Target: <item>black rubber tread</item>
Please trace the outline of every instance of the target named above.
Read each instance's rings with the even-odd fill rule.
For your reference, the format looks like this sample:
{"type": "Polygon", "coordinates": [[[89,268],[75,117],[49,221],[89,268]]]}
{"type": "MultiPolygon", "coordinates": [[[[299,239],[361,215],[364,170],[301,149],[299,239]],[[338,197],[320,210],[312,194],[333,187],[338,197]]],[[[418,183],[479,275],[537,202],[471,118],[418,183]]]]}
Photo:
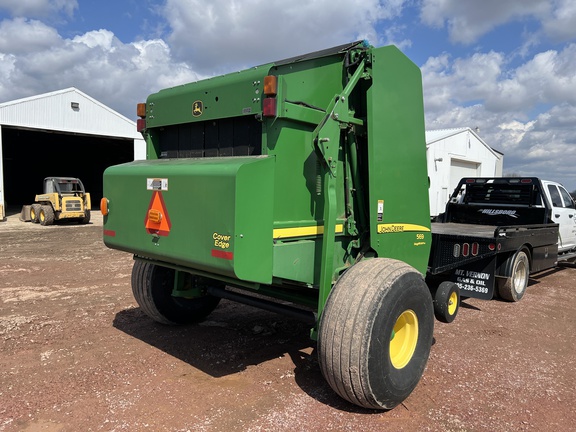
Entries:
{"type": "Polygon", "coordinates": [[[515,302],[520,301],[526,292],[529,280],[530,270],[530,263],[529,252],[524,249],[517,252],[508,259],[505,265],[509,270],[506,278],[498,282],[498,293],[501,298],[508,301],[515,302]],[[515,269],[519,265],[521,261],[523,261],[526,269],[525,276],[525,282],[519,291],[516,290],[514,278],[515,269]]]}
{"type": "Polygon", "coordinates": [[[390,409],[402,402],[412,391],[420,380],[429,356],[433,333],[434,319],[432,300],[429,290],[420,273],[406,263],[391,259],[375,258],[365,260],[353,266],[340,278],[330,294],[321,318],[318,339],[318,351],[320,367],[325,378],[334,391],[347,400],[359,406],[372,409],[390,409]],[[419,322],[419,334],[416,350],[410,362],[402,370],[394,368],[391,363],[389,349],[392,330],[399,315],[408,307],[416,311],[419,322]]]}
{"type": "Polygon", "coordinates": [[[88,224],[90,222],[91,218],[91,211],[86,209],[84,218],[81,219],[81,223],[84,224],[88,224]]]}
{"type": "Polygon", "coordinates": [[[30,208],[30,214],[31,222],[35,223],[39,223],[39,216],[41,205],[42,204],[34,203],[36,204],[32,204],[30,208]]]}
{"type": "Polygon", "coordinates": [[[133,294],[138,304],[146,315],[160,323],[170,325],[186,324],[201,321],[215,309],[220,302],[220,298],[208,295],[193,299],[176,298],[171,295],[174,286],[175,274],[174,270],[136,259],[133,266],[131,280],[133,294]]]}
{"type": "Polygon", "coordinates": [[[434,300],[434,311],[436,319],[447,324],[453,322],[459,310],[460,300],[460,292],[457,284],[449,281],[443,281],[435,291],[433,296],[434,300]],[[457,305],[453,314],[449,314],[449,307],[448,303],[450,297],[454,291],[457,295],[457,305]]]}
{"type": "Polygon", "coordinates": [[[42,205],[40,209],[39,216],[40,224],[44,226],[52,225],[54,222],[55,216],[53,208],[49,205],[42,205]]]}

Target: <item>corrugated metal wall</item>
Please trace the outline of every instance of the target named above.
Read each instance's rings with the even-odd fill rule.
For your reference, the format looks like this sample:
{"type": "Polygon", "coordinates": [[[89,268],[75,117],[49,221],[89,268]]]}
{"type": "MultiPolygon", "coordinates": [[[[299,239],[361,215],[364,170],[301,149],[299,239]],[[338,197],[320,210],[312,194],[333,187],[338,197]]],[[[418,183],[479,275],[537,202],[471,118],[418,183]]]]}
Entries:
{"type": "Polygon", "coordinates": [[[27,98],[0,104],[0,124],[38,129],[55,130],[65,132],[138,139],[142,138],[136,131],[135,122],[128,119],[78,90],[74,88],[70,88],[27,98]]]}

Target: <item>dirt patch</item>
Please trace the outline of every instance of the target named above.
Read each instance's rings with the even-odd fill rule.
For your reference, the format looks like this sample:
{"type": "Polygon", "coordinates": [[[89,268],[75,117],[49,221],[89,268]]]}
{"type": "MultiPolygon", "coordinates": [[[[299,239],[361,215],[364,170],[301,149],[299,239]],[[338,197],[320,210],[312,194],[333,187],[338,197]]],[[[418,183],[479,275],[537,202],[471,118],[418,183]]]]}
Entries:
{"type": "Polygon", "coordinates": [[[356,431],[475,431],[572,430],[576,421],[575,411],[576,365],[576,269],[557,269],[532,279],[525,298],[519,302],[464,300],[458,318],[451,324],[436,323],[431,356],[420,384],[403,404],[388,412],[366,411],[351,405],[336,396],[321,376],[307,325],[285,317],[224,300],[203,324],[171,328],[154,323],[141,312],[131,294],[130,279],[132,260],[130,254],[108,249],[101,243],[102,220],[96,213],[89,225],[66,224],[46,227],[19,221],[16,214],[0,224],[0,431],[356,431]]]}

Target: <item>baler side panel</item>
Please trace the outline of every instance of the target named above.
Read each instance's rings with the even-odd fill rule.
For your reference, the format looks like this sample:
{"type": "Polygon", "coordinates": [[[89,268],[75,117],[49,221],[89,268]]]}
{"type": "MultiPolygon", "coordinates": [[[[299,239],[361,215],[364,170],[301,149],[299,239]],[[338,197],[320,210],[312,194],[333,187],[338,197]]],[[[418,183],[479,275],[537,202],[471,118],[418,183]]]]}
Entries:
{"type": "Polygon", "coordinates": [[[372,248],[377,252],[378,256],[399,259],[411,265],[425,275],[431,243],[427,169],[426,160],[422,83],[420,69],[392,45],[373,50],[372,65],[372,84],[367,91],[369,198],[369,216],[372,248]]]}

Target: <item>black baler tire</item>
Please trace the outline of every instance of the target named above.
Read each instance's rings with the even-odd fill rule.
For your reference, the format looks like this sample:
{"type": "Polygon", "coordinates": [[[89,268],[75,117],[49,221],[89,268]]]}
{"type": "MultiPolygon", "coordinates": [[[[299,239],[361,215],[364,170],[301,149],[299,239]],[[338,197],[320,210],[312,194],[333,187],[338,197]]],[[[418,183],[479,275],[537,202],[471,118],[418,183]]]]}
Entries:
{"type": "Polygon", "coordinates": [[[526,291],[528,285],[530,272],[530,262],[528,254],[525,250],[520,250],[508,259],[510,261],[505,265],[509,266],[509,273],[505,279],[498,282],[498,292],[500,297],[505,300],[513,302],[517,302],[522,299],[526,291]],[[520,278],[515,277],[517,272],[521,272],[520,278]]]}
{"type": "MultiPolygon", "coordinates": [[[[431,294],[420,273],[404,262],[392,259],[374,258],[362,261],[354,265],[341,276],[329,295],[320,322],[318,338],[318,356],[322,374],[335,392],[353,404],[369,409],[390,410],[408,397],[420,380],[428,360],[433,336],[434,318],[431,294]],[[391,345],[393,330],[399,318],[411,313],[416,317],[417,336],[413,338],[413,351],[408,355],[404,365],[394,366],[391,345]]],[[[401,337],[399,332],[395,337],[401,337]]]]}
{"type": "Polygon", "coordinates": [[[434,300],[434,312],[437,319],[442,322],[447,323],[453,322],[459,310],[460,300],[460,293],[458,285],[455,282],[445,281],[438,286],[433,296],[434,300]],[[455,302],[452,306],[451,302],[455,302]]]}
{"type": "Polygon", "coordinates": [[[52,225],[54,223],[55,217],[54,211],[52,207],[49,205],[42,205],[40,209],[39,216],[39,220],[41,225],[46,226],[52,225]]]}
{"type": "Polygon", "coordinates": [[[131,280],[133,295],[143,312],[157,322],[169,325],[176,325],[193,323],[203,321],[218,305],[221,298],[209,295],[192,299],[178,298],[172,296],[175,277],[175,270],[136,259],[133,266],[131,280]]]}

